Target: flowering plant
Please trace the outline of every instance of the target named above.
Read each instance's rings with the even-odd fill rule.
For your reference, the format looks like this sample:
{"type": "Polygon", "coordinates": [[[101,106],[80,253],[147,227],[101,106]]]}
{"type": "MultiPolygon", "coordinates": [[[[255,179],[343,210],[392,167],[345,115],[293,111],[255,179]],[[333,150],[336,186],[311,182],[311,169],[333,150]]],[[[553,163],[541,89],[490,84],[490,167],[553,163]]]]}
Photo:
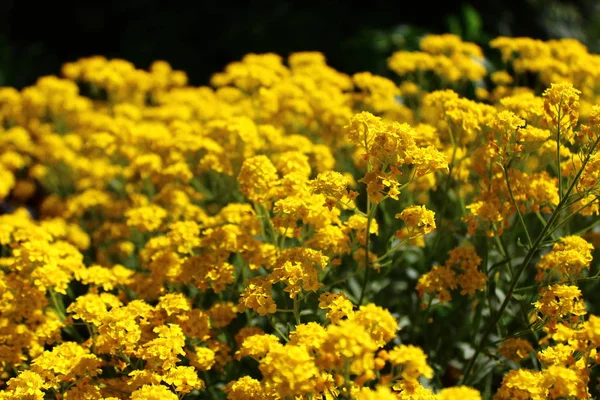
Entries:
{"type": "Polygon", "coordinates": [[[250,54],[211,77],[210,87],[188,87],[186,74],[159,60],[146,72],[125,61],[93,57],[65,64],[60,77],[49,76],[24,89],[0,88],[0,199],[9,211],[0,216],[0,399],[390,399],[584,399],[598,393],[596,385],[600,324],[596,309],[594,249],[598,244],[600,156],[600,61],[576,40],[539,41],[527,38],[496,38],[489,45],[502,53],[503,68],[486,67],[482,49],[453,35],[424,36],[418,52],[395,52],[388,61],[393,80],[365,72],[349,76],[330,67],[319,52],[294,53],[285,61],[276,54],[250,54]]]}

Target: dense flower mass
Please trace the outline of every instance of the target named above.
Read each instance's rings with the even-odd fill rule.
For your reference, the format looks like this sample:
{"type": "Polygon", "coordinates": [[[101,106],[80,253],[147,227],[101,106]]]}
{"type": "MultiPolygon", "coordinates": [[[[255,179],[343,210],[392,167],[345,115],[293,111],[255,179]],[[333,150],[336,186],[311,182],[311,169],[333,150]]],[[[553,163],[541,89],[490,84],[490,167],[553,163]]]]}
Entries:
{"type": "Polygon", "coordinates": [[[186,74],[158,60],[146,72],[126,61],[96,56],[65,64],[60,76],[47,76],[21,91],[0,87],[0,399],[407,399],[584,399],[599,395],[597,366],[600,335],[595,249],[600,243],[597,227],[600,210],[600,58],[573,39],[542,41],[525,38],[496,38],[489,44],[504,63],[495,67],[479,46],[452,35],[423,36],[418,51],[399,50],[388,59],[389,77],[363,72],[350,76],[327,65],[325,55],[315,52],[292,53],[287,59],[275,54],[249,54],[213,75],[209,86],[189,87],[186,74]]]}

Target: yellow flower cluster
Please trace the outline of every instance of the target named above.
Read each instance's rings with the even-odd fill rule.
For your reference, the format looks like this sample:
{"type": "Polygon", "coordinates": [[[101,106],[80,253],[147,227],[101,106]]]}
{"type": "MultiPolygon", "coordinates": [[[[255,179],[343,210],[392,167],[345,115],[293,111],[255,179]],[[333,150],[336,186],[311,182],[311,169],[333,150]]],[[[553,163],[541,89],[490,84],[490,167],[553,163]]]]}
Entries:
{"type": "Polygon", "coordinates": [[[473,43],[463,42],[459,36],[448,34],[443,35],[431,35],[422,39],[420,43],[421,52],[408,52],[402,51],[394,53],[388,62],[391,69],[399,75],[412,74],[422,74],[426,72],[432,72],[438,77],[449,82],[464,80],[476,81],[482,79],[487,73],[486,69],[483,64],[483,53],[480,47],[473,43]]]}
{"type": "Polygon", "coordinates": [[[466,247],[457,247],[449,252],[449,257],[443,266],[436,266],[429,272],[420,277],[416,287],[421,297],[426,293],[436,293],[436,298],[442,302],[450,301],[452,297],[450,291],[456,289],[459,285],[461,288],[461,294],[473,294],[477,291],[483,290],[487,278],[485,274],[480,271],[479,267],[482,261],[473,248],[464,246],[466,247]]]}
{"type": "Polygon", "coordinates": [[[189,87],[186,74],[159,60],[145,72],[127,61],[93,57],[64,64],[61,77],[49,76],[24,89],[0,88],[0,393],[0,399],[325,399],[534,399],[587,398],[595,394],[592,369],[600,359],[600,310],[585,306],[584,291],[599,278],[593,262],[600,194],[600,79],[598,57],[574,40],[539,41],[527,38],[496,38],[489,44],[500,51],[506,68],[493,70],[480,47],[452,35],[424,36],[417,52],[398,51],[387,60],[394,80],[364,72],[350,76],[328,66],[324,55],[316,52],[293,53],[286,59],[274,54],[249,54],[212,76],[209,86],[189,87]],[[535,89],[521,85],[525,74],[536,79],[535,89]]]}

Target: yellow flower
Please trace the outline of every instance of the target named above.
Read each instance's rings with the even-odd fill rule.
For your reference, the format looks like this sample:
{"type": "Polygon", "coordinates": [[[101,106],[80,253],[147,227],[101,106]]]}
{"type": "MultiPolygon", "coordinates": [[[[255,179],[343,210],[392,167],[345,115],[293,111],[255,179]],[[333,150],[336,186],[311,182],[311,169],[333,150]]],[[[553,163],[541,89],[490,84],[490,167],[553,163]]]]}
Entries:
{"type": "Polygon", "coordinates": [[[215,352],[209,348],[203,347],[195,347],[195,352],[187,355],[190,359],[190,364],[197,368],[198,370],[203,371],[207,371],[211,369],[215,362],[215,352]]]}
{"type": "Polygon", "coordinates": [[[171,293],[159,298],[159,301],[156,308],[164,311],[168,317],[175,314],[180,314],[191,310],[190,301],[183,294],[179,293],[171,293]]]}
{"type": "Polygon", "coordinates": [[[138,357],[147,361],[147,366],[151,366],[161,368],[167,370],[174,367],[179,360],[178,356],[186,354],[183,348],[185,344],[185,337],[180,327],[176,324],[160,325],[152,330],[159,336],[143,344],[137,352],[138,357]]]}
{"type": "Polygon", "coordinates": [[[227,394],[227,398],[230,400],[245,400],[249,399],[270,400],[275,399],[276,397],[272,390],[268,390],[257,380],[249,376],[245,376],[239,379],[228,383],[224,390],[227,394]]]}
{"type": "Polygon", "coordinates": [[[240,297],[238,311],[243,312],[247,307],[257,312],[262,316],[269,314],[275,313],[277,306],[274,302],[271,293],[271,287],[272,285],[268,278],[261,277],[255,277],[257,278],[252,278],[246,282],[245,287],[240,297]]]}
{"type": "Polygon", "coordinates": [[[501,386],[495,395],[493,400],[509,400],[521,398],[529,398],[533,400],[540,400],[547,399],[548,386],[543,378],[543,372],[533,371],[522,369],[509,371],[503,378],[501,386]]]}
{"type": "Polygon", "coordinates": [[[185,366],[176,366],[176,367],[169,369],[167,373],[163,378],[164,382],[175,387],[175,391],[184,394],[188,393],[194,389],[200,389],[204,387],[204,381],[199,378],[193,367],[185,366]]]}
{"type": "Polygon", "coordinates": [[[67,312],[73,313],[73,318],[82,320],[93,324],[97,326],[101,325],[104,317],[107,315],[109,307],[118,307],[122,305],[120,301],[113,295],[106,293],[100,295],[89,293],[78,297],[67,309],[67,312]]]}
{"type": "Polygon", "coordinates": [[[559,83],[553,83],[544,93],[544,109],[546,113],[547,123],[554,127],[558,127],[560,125],[563,129],[561,140],[568,140],[571,134],[570,130],[576,126],[579,116],[579,97],[580,91],[574,88],[572,83],[568,82],[563,82],[559,83]]]}
{"type": "Polygon", "coordinates": [[[0,164],[0,201],[7,197],[10,192],[16,184],[16,180],[13,174],[10,170],[6,169],[0,164]]]}
{"type": "Polygon", "coordinates": [[[40,400],[43,399],[45,395],[42,389],[44,385],[44,381],[41,376],[34,372],[25,370],[16,377],[12,378],[8,381],[5,395],[7,399],[40,400]]]}
{"type": "Polygon", "coordinates": [[[285,249],[278,259],[270,277],[271,283],[283,282],[286,286],[284,290],[289,293],[291,298],[295,298],[300,291],[316,291],[323,285],[319,282],[318,275],[319,270],[323,271],[329,262],[329,258],[318,251],[307,248],[299,247],[285,249]]]}
{"type": "Polygon", "coordinates": [[[565,344],[560,343],[550,346],[542,350],[537,354],[538,358],[543,364],[545,366],[557,365],[558,366],[569,366],[575,363],[574,355],[576,348],[565,344]]]}
{"type": "Polygon", "coordinates": [[[480,392],[476,389],[464,386],[456,386],[458,387],[446,388],[442,389],[438,394],[438,400],[451,400],[455,399],[468,400],[482,400],[480,392]]]}
{"type": "Polygon", "coordinates": [[[424,206],[411,206],[406,208],[400,213],[395,216],[397,218],[405,222],[405,230],[399,231],[397,232],[396,237],[402,238],[407,237],[411,237],[423,235],[430,233],[436,228],[435,219],[435,213],[424,206]]]}
{"type": "Polygon", "coordinates": [[[314,391],[319,371],[315,364],[314,359],[303,346],[295,346],[289,344],[285,346],[278,346],[270,349],[266,356],[261,360],[259,367],[266,383],[276,389],[278,394],[283,397],[304,395],[314,391]]]}
{"type": "Polygon", "coordinates": [[[358,100],[365,105],[368,109],[372,109],[376,113],[383,113],[393,111],[403,106],[397,102],[395,98],[400,92],[394,82],[384,77],[374,75],[368,72],[354,74],[353,79],[357,87],[363,91],[359,97],[358,95],[358,100]]]}
{"type": "Polygon", "coordinates": [[[303,346],[310,350],[316,350],[321,346],[326,336],[326,331],[323,326],[315,322],[308,322],[310,323],[297,325],[294,331],[290,332],[290,344],[303,346]]]}
{"type": "MultiPolygon", "coordinates": [[[[100,354],[110,354],[122,351],[126,354],[133,354],[137,346],[142,334],[140,326],[136,320],[139,311],[130,306],[132,303],[125,307],[115,307],[105,314],[101,312],[97,315],[88,315],[94,308],[83,312],[79,309],[86,306],[86,302],[80,302],[76,308],[72,309],[79,316],[83,319],[93,323],[98,323],[98,336],[96,339],[96,351],[100,354]]],[[[102,312],[102,305],[96,299],[92,298],[88,300],[93,302],[94,306],[102,312]]]]}
{"type": "Polygon", "coordinates": [[[448,253],[449,257],[443,266],[436,266],[429,272],[421,276],[417,284],[417,289],[421,298],[426,293],[436,293],[436,298],[443,302],[451,301],[452,297],[450,291],[456,289],[458,285],[462,288],[461,293],[463,295],[467,294],[471,295],[479,290],[483,290],[487,278],[485,274],[478,269],[482,261],[472,246],[466,245],[455,248],[448,253]]]}
{"type": "Polygon", "coordinates": [[[419,297],[423,297],[427,293],[436,293],[436,298],[442,302],[449,302],[452,298],[450,291],[455,289],[457,285],[456,279],[456,275],[452,269],[446,266],[435,266],[432,270],[422,275],[419,279],[416,288],[419,293],[419,297]]]}
{"type": "Polygon", "coordinates": [[[587,387],[589,379],[588,373],[586,369],[580,370],[572,369],[561,366],[554,365],[543,371],[544,379],[550,387],[549,392],[549,396],[554,399],[571,397],[580,399],[589,398],[590,394],[587,387]]]}
{"type": "Polygon", "coordinates": [[[398,323],[388,310],[371,303],[364,306],[360,306],[359,310],[354,313],[350,318],[352,322],[361,326],[370,334],[374,342],[380,347],[384,346],[384,345],[395,337],[398,330],[398,323]]]}
{"type": "Polygon", "coordinates": [[[251,201],[261,203],[268,200],[268,194],[270,189],[275,185],[278,180],[277,170],[266,156],[260,155],[245,160],[241,168],[238,180],[241,186],[241,190],[251,201]]]}
{"type": "MultiPolygon", "coordinates": [[[[346,222],[347,230],[351,231],[355,236],[356,240],[363,246],[366,244],[367,229],[367,225],[368,219],[361,215],[352,215],[346,222]]],[[[379,226],[376,220],[372,218],[371,223],[368,234],[378,234],[379,230],[379,226]]]]}
{"type": "Polygon", "coordinates": [[[388,387],[384,386],[377,386],[376,389],[371,389],[366,387],[362,388],[358,392],[354,394],[354,399],[359,400],[395,400],[398,398],[394,394],[388,387]]]}
{"type": "Polygon", "coordinates": [[[131,393],[131,400],[177,400],[178,396],[174,393],[170,391],[167,387],[160,385],[144,385],[139,389],[131,393]]]}
{"type": "Polygon", "coordinates": [[[179,221],[169,225],[169,231],[166,236],[170,239],[170,244],[180,253],[188,254],[193,253],[193,248],[200,245],[200,240],[199,236],[200,228],[196,222],[192,221],[179,221]]]}
{"type": "Polygon", "coordinates": [[[61,382],[75,382],[79,377],[87,375],[92,376],[98,375],[101,371],[102,360],[75,342],[65,342],[55,347],[50,351],[46,351],[38,357],[32,361],[32,371],[43,377],[46,387],[58,388],[61,382]]]}
{"type": "Polygon", "coordinates": [[[281,344],[276,336],[269,334],[257,334],[249,336],[241,343],[240,348],[235,355],[237,359],[241,359],[243,357],[248,356],[259,359],[266,355],[271,350],[281,346],[281,344]]]}
{"type": "Polygon", "coordinates": [[[353,309],[354,305],[343,293],[335,294],[337,293],[324,292],[319,297],[319,308],[327,310],[326,317],[330,319],[333,324],[337,323],[342,319],[353,315],[354,313],[353,309]]]}
{"type": "Polygon", "coordinates": [[[110,291],[119,285],[125,285],[133,283],[131,279],[134,272],[116,264],[113,268],[108,268],[97,265],[93,265],[81,270],[76,273],[75,277],[84,284],[93,285],[99,287],[106,291],[110,291]]]}
{"type": "Polygon", "coordinates": [[[420,376],[424,376],[430,379],[433,375],[433,369],[426,363],[427,357],[423,351],[423,350],[415,346],[409,345],[400,345],[402,346],[397,346],[388,352],[388,359],[393,366],[401,366],[401,375],[404,380],[418,380],[420,376]]]}
{"type": "Polygon", "coordinates": [[[593,258],[592,256],[593,246],[584,239],[579,236],[566,236],[561,238],[554,245],[549,253],[543,255],[537,265],[539,270],[538,277],[539,281],[544,273],[556,275],[563,279],[578,275],[585,269],[589,269],[593,258]]]}
{"type": "Polygon", "coordinates": [[[350,142],[358,146],[362,146],[364,150],[368,152],[376,135],[385,130],[385,125],[381,119],[366,111],[357,114],[353,116],[349,124],[345,128],[350,142]]]}
{"type": "Polygon", "coordinates": [[[401,400],[412,400],[416,399],[423,400],[436,400],[437,396],[429,389],[422,386],[418,381],[414,380],[400,380],[392,386],[393,390],[398,392],[396,397],[401,400]]]}
{"type": "Polygon", "coordinates": [[[156,205],[149,205],[128,210],[125,214],[126,218],[127,226],[133,227],[142,232],[150,232],[154,231],[160,227],[163,221],[167,216],[167,211],[156,205]]]}
{"type": "Polygon", "coordinates": [[[534,303],[534,307],[544,315],[556,318],[562,318],[570,314],[581,316],[586,314],[585,305],[581,298],[581,292],[579,288],[575,286],[563,285],[557,284],[542,289],[540,299],[534,303]]]}
{"type": "Polygon", "coordinates": [[[528,358],[533,349],[532,345],[526,340],[518,338],[509,338],[504,341],[498,349],[502,355],[506,358],[518,363],[527,358],[528,358]]]}
{"type": "Polygon", "coordinates": [[[238,309],[233,302],[215,302],[208,311],[208,313],[212,321],[212,326],[219,328],[225,327],[230,324],[232,320],[236,318],[238,309]]]}
{"type": "Polygon", "coordinates": [[[318,354],[317,363],[321,369],[329,370],[332,369],[342,372],[346,365],[349,364],[351,372],[356,375],[364,375],[362,374],[374,375],[373,370],[375,364],[374,357],[374,353],[379,347],[365,328],[351,320],[343,320],[338,324],[332,324],[327,327],[326,336],[318,350],[318,354]]]}
{"type": "Polygon", "coordinates": [[[343,200],[346,202],[353,200],[356,196],[347,190],[348,180],[345,176],[338,172],[332,171],[327,171],[317,175],[316,179],[311,181],[312,193],[323,194],[332,200],[326,204],[330,209],[339,202],[343,200]]]}

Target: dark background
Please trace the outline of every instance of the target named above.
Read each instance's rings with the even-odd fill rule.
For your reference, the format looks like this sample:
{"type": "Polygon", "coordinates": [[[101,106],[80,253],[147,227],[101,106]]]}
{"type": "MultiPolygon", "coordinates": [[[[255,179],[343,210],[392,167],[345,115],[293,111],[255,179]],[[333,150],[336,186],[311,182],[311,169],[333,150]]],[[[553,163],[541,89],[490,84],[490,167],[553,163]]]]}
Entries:
{"type": "Polygon", "coordinates": [[[584,42],[593,52],[600,49],[600,8],[596,0],[564,1],[547,0],[447,2],[386,0],[356,1],[255,1],[234,2],[223,0],[203,0],[192,3],[173,1],[145,0],[130,0],[95,2],[82,1],[38,2],[22,0],[0,0],[0,85],[21,87],[32,84],[40,76],[59,73],[61,64],[82,57],[98,54],[127,59],[140,68],[147,68],[153,60],[162,59],[187,72],[193,85],[207,84],[210,75],[249,52],[276,52],[283,55],[302,50],[319,50],[326,54],[330,64],[347,73],[369,70],[381,74],[386,73],[385,60],[392,52],[401,48],[415,49],[420,34],[449,32],[460,34],[464,39],[485,45],[490,38],[500,35],[542,38],[573,37],[584,42]]]}

